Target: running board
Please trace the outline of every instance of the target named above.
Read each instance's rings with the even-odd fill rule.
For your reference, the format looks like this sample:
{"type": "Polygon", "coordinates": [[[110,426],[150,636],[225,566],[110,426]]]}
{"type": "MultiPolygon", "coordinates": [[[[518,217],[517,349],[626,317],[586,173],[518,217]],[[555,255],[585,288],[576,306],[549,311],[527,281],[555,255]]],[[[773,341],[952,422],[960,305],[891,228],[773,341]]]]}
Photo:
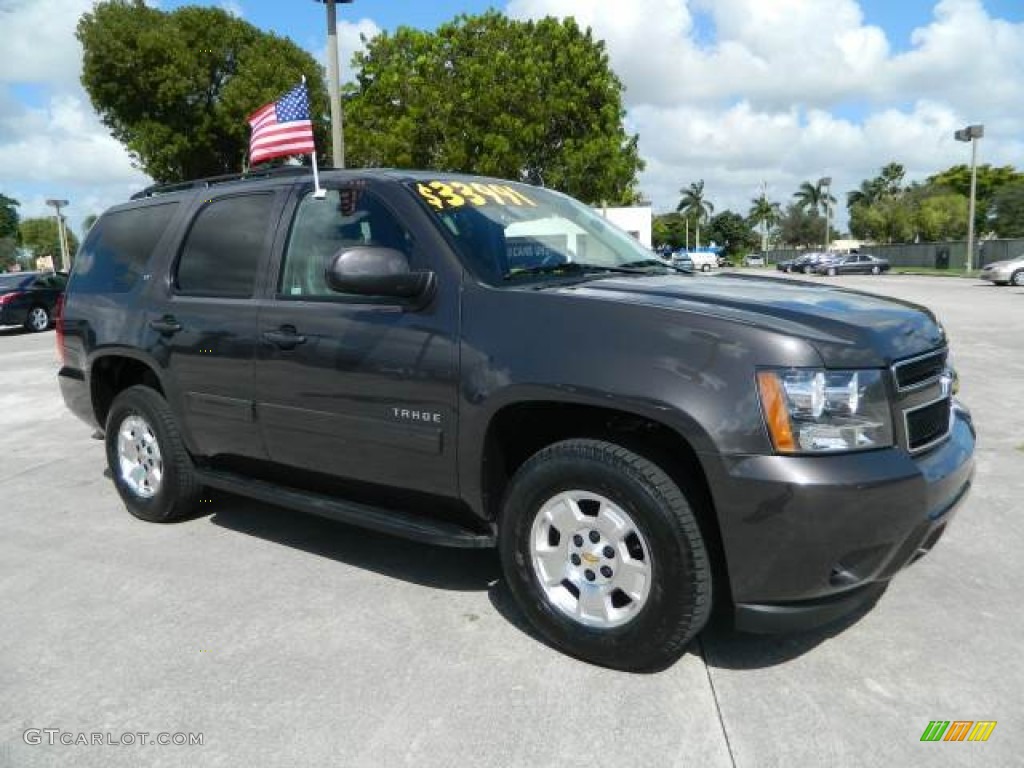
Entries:
{"type": "Polygon", "coordinates": [[[196,468],[196,475],[203,485],[284,507],[392,535],[435,545],[460,548],[486,548],[495,546],[495,535],[475,532],[450,522],[437,520],[406,512],[391,510],[329,496],[282,487],[263,481],[226,472],[201,469],[196,468]]]}

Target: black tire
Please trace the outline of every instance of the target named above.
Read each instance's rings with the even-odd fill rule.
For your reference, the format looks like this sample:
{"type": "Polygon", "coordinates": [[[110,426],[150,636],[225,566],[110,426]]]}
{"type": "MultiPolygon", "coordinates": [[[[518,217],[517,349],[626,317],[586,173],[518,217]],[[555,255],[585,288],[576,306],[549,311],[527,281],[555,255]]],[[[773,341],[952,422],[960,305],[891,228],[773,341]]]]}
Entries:
{"type": "Polygon", "coordinates": [[[187,451],[169,406],[159,393],[147,386],[133,386],[123,391],[115,398],[107,417],[105,438],[108,463],[115,486],[130,513],[141,519],[151,522],[173,522],[191,514],[194,510],[202,488],[195,475],[193,463],[187,451]],[[128,416],[140,416],[151,428],[156,440],[162,460],[163,475],[156,493],[147,498],[134,492],[123,476],[118,455],[118,435],[121,426],[128,416]]]}
{"type": "Polygon", "coordinates": [[[1024,287],[1024,269],[1020,269],[1022,270],[1018,270],[1012,274],[1010,280],[1010,284],[1016,287],[1024,287]]]}
{"type": "Polygon", "coordinates": [[[712,601],[711,567],[698,522],[683,492],[659,466],[627,449],[605,441],[575,439],[556,443],[539,451],[518,470],[505,496],[500,524],[499,547],[504,573],[512,592],[531,624],[555,647],[568,654],[598,665],[629,671],[661,669],[678,659],[709,618],[712,601]],[[530,536],[534,518],[545,502],[559,493],[577,489],[599,494],[615,503],[632,518],[651,551],[651,584],[645,604],[627,624],[608,628],[587,626],[564,613],[546,596],[532,565],[530,536]]]}
{"type": "Polygon", "coordinates": [[[830,276],[836,276],[837,272],[836,268],[829,268],[826,273],[830,276]]]}
{"type": "Polygon", "coordinates": [[[48,329],[52,323],[52,318],[50,313],[43,305],[34,305],[29,309],[24,322],[25,329],[31,332],[42,332],[48,329]],[[45,322],[41,321],[45,318],[45,322]]]}
{"type": "Polygon", "coordinates": [[[703,272],[709,272],[711,268],[709,264],[706,264],[702,265],[701,270],[703,272]]]}

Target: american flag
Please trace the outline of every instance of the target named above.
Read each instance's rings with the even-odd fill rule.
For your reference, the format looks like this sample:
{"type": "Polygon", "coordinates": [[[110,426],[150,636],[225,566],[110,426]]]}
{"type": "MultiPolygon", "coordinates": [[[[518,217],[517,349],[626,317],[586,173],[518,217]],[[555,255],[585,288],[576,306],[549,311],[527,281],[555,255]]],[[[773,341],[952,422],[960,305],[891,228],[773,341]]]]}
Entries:
{"type": "Polygon", "coordinates": [[[306,86],[304,82],[291,90],[280,99],[264,106],[247,118],[252,130],[250,145],[250,163],[255,165],[274,158],[316,152],[309,111],[309,101],[306,86]]]}

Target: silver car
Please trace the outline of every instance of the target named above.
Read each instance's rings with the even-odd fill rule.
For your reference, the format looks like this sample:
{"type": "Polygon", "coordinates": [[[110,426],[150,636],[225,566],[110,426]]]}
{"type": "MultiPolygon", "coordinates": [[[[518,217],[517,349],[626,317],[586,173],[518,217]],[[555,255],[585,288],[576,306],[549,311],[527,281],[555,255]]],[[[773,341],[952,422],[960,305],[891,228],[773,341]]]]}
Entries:
{"type": "Polygon", "coordinates": [[[1013,284],[1011,285],[1024,287],[1024,253],[1015,259],[995,262],[987,265],[983,268],[980,274],[980,279],[992,282],[998,285],[1013,284]]]}

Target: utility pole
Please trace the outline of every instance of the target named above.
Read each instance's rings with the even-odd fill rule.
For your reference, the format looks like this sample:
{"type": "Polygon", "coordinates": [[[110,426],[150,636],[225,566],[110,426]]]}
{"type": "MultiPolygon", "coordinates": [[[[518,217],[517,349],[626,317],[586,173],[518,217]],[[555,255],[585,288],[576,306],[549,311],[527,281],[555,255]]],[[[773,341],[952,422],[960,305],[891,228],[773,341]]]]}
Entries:
{"type": "Polygon", "coordinates": [[[348,4],[354,0],[316,0],[327,4],[328,65],[328,86],[331,120],[332,146],[332,160],[335,168],[345,168],[345,150],[343,126],[343,113],[340,94],[341,85],[339,55],[337,33],[336,3],[348,4]]]}
{"type": "Polygon", "coordinates": [[[819,187],[822,192],[825,211],[825,226],[824,249],[826,253],[829,251],[830,237],[830,188],[832,181],[832,177],[823,177],[818,181],[819,187]]]}
{"type": "Polygon", "coordinates": [[[60,251],[61,270],[67,271],[69,267],[68,241],[64,227],[64,218],[61,213],[61,209],[69,205],[69,201],[60,199],[47,199],[46,204],[54,208],[57,222],[60,251]]]}
{"type": "Polygon", "coordinates": [[[976,184],[977,146],[978,140],[984,136],[984,126],[980,124],[967,126],[963,129],[955,131],[954,137],[957,141],[971,142],[972,146],[971,175],[967,247],[965,268],[967,272],[971,271],[973,266],[974,246],[974,240],[975,234],[974,230],[976,201],[976,184]]]}

